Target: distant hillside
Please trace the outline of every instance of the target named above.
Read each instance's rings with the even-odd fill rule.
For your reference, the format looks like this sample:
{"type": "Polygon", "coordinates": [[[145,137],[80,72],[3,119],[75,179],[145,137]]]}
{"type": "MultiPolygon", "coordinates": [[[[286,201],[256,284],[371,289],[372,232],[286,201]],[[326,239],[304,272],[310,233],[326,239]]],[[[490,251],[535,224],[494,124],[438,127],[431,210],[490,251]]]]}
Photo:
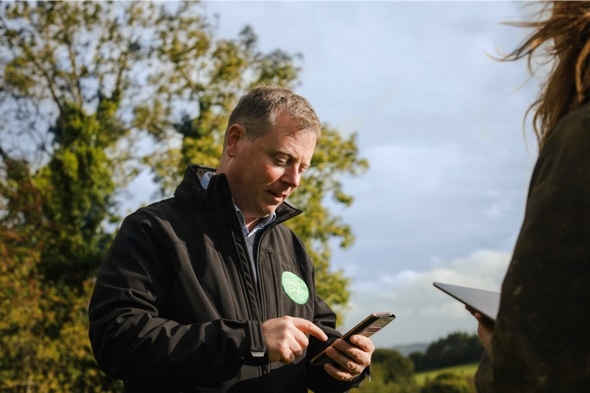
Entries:
{"type": "Polygon", "coordinates": [[[420,352],[425,353],[430,344],[431,343],[414,343],[416,344],[411,344],[398,346],[394,346],[393,349],[399,352],[403,355],[407,357],[410,354],[416,352],[420,352]]]}

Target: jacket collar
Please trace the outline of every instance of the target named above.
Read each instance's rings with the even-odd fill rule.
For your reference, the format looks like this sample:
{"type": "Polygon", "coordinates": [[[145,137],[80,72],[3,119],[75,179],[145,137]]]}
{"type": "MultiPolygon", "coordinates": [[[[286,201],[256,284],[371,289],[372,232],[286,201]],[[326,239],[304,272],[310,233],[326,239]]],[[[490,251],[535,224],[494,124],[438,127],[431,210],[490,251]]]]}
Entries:
{"type": "MultiPolygon", "coordinates": [[[[197,165],[189,165],[185,171],[183,179],[173,195],[181,202],[193,208],[200,209],[205,209],[214,212],[235,211],[233,200],[227,179],[224,174],[218,174],[211,177],[207,190],[202,189],[201,178],[208,172],[216,172],[215,168],[197,165]]],[[[284,201],[276,210],[277,218],[275,222],[276,223],[285,221],[302,213],[302,210],[298,209],[284,201]]]]}

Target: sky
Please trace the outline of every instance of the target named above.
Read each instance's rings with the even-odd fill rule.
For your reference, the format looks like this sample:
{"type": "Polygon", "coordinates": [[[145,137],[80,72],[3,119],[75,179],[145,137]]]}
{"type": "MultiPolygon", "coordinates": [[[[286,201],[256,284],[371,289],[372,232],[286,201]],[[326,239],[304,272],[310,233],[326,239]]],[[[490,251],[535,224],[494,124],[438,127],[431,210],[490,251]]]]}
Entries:
{"type": "Polygon", "coordinates": [[[301,84],[294,90],[309,100],[323,121],[346,135],[356,131],[360,156],[369,160],[371,168],[361,176],[344,180],[345,191],[355,198],[351,208],[330,207],[352,228],[357,241],[347,250],[335,249],[331,264],[351,278],[349,307],[344,314],[343,331],[374,311],[392,311],[398,318],[372,338],[376,346],[384,348],[435,341],[457,331],[476,333],[476,321],[461,304],[433,287],[433,280],[499,291],[522,220],[527,189],[537,152],[535,136],[524,128],[523,115],[537,93],[538,80],[529,80],[525,62],[498,62],[490,56],[510,51],[523,39],[525,31],[501,23],[522,19],[526,14],[524,3],[499,1],[474,2],[420,1],[263,1],[251,2],[207,1],[203,5],[207,15],[219,14],[219,37],[235,38],[247,24],[257,33],[260,51],[267,52],[277,49],[303,55],[301,84]]]}

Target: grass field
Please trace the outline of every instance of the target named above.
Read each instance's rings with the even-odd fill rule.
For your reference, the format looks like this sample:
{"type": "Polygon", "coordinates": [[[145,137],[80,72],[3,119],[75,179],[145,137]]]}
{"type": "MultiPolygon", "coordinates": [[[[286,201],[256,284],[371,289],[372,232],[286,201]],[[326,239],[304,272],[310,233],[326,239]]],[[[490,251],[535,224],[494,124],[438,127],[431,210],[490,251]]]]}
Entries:
{"type": "Polygon", "coordinates": [[[478,363],[468,364],[459,366],[455,366],[442,369],[432,370],[415,374],[415,378],[419,386],[423,386],[426,381],[434,379],[434,377],[440,373],[450,371],[454,372],[460,375],[469,376],[474,376],[477,369],[478,363]]]}

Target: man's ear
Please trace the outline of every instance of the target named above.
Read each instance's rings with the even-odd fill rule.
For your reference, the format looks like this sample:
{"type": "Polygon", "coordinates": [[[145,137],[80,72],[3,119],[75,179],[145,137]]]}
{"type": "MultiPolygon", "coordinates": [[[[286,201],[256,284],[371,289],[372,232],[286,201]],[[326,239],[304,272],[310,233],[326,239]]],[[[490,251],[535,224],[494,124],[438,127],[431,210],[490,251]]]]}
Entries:
{"type": "Polygon", "coordinates": [[[226,135],[226,147],[227,153],[230,157],[234,157],[238,145],[240,141],[244,140],[246,137],[246,132],[245,128],[241,125],[236,123],[231,125],[228,129],[226,135]]]}

